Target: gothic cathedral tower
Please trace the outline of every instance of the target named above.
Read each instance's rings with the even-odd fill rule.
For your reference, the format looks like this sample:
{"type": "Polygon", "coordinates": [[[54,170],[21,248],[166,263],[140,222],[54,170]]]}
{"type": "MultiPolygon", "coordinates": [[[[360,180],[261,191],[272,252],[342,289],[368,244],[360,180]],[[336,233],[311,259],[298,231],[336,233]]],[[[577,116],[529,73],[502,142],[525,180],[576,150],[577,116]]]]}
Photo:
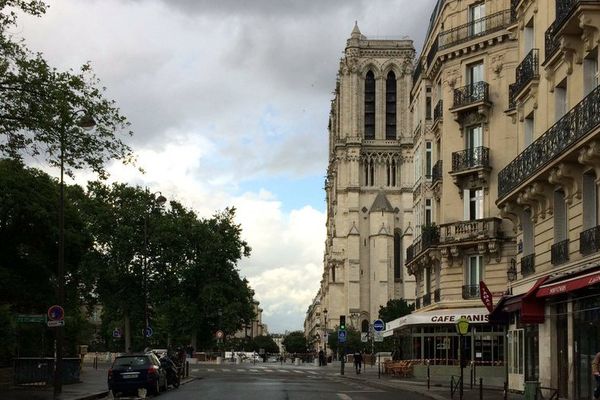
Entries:
{"type": "Polygon", "coordinates": [[[327,236],[324,260],[324,271],[319,292],[321,309],[326,315],[325,328],[333,329],[339,322],[339,315],[347,315],[349,325],[359,330],[378,317],[379,308],[390,299],[399,298],[414,300],[415,292],[414,279],[403,268],[406,247],[412,243],[412,189],[413,177],[411,151],[413,142],[408,110],[411,84],[411,76],[415,53],[412,40],[367,39],[355,25],[341,61],[329,121],[329,161],[326,183],[327,219],[327,236]]]}

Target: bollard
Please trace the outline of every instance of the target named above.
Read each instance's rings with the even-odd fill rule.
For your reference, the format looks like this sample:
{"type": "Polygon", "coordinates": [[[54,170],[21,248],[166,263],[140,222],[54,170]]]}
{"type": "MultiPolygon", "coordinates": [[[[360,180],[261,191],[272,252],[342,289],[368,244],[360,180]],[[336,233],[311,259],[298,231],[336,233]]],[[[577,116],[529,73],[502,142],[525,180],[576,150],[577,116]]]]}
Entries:
{"type": "Polygon", "coordinates": [[[186,361],[185,370],[185,376],[186,378],[189,377],[190,369],[190,365],[189,361],[186,361]]]}
{"type": "Polygon", "coordinates": [[[429,391],[430,389],[430,363],[428,359],[427,364],[427,387],[429,391]]]}
{"type": "Polygon", "coordinates": [[[503,399],[506,400],[507,400],[508,396],[508,383],[506,380],[504,383],[504,390],[503,397],[504,395],[503,399]]]}
{"type": "Polygon", "coordinates": [[[474,372],[474,365],[473,360],[470,364],[470,387],[471,391],[473,389],[474,381],[476,378],[474,372]]]}
{"type": "Polygon", "coordinates": [[[479,380],[479,399],[482,400],[483,400],[483,387],[482,383],[483,379],[481,377],[479,380]]]}
{"type": "Polygon", "coordinates": [[[451,376],[451,381],[450,385],[451,391],[451,399],[454,399],[454,376],[451,376]]]}

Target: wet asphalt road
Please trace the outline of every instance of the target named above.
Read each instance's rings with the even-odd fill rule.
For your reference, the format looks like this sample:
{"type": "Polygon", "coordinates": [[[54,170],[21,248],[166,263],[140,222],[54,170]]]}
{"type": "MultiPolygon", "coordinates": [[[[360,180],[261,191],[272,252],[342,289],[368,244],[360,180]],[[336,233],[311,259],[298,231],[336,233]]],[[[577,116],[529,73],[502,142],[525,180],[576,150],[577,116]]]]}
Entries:
{"type": "Polygon", "coordinates": [[[411,393],[402,393],[396,390],[370,386],[363,382],[350,381],[333,373],[326,373],[321,370],[296,368],[291,366],[277,367],[264,366],[260,367],[249,365],[232,367],[214,368],[200,368],[193,371],[191,375],[198,379],[175,390],[171,390],[156,397],[161,400],[261,400],[317,400],[326,399],[359,400],[375,399],[380,400],[396,400],[400,398],[404,400],[424,400],[429,398],[411,393]]]}

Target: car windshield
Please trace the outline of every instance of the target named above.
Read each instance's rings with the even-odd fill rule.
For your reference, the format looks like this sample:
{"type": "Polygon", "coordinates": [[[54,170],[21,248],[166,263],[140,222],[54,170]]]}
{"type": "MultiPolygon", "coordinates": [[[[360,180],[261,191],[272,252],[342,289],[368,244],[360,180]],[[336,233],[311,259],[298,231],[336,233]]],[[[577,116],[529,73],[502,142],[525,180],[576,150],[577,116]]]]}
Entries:
{"type": "Polygon", "coordinates": [[[121,357],[116,359],[114,363],[114,367],[125,366],[129,366],[133,367],[138,366],[144,366],[149,364],[149,361],[148,357],[144,356],[134,356],[130,357],[121,357]]]}

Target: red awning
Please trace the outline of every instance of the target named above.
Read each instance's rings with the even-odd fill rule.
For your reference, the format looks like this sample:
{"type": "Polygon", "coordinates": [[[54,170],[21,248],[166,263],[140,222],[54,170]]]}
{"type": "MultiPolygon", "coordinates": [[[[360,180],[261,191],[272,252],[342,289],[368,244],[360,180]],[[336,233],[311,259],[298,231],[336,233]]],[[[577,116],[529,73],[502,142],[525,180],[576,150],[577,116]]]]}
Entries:
{"type": "Polygon", "coordinates": [[[539,278],[536,282],[524,296],[521,301],[521,315],[520,322],[524,324],[539,324],[544,323],[545,315],[545,301],[536,297],[536,292],[539,292],[539,288],[548,280],[548,276],[539,278]]]}
{"type": "Polygon", "coordinates": [[[537,292],[536,297],[541,298],[548,297],[557,295],[568,292],[574,291],[589,286],[600,283],[600,270],[575,277],[558,281],[541,286],[537,292]]]}

